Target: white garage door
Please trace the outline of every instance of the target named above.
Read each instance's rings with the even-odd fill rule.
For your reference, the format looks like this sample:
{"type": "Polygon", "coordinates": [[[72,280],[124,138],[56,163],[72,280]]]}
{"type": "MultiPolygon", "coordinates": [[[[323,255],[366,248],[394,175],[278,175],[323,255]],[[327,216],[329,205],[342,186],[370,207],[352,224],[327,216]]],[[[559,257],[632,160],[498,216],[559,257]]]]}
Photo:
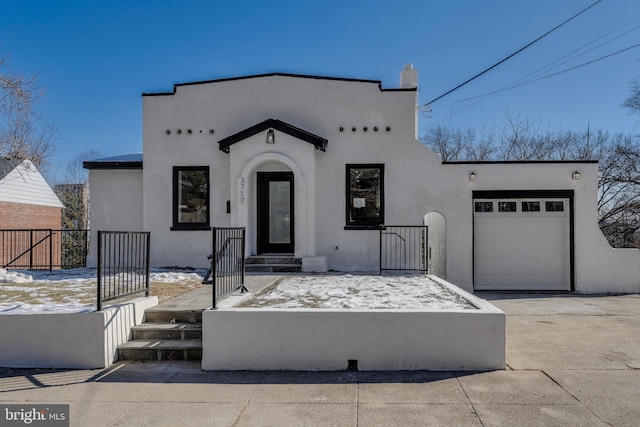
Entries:
{"type": "Polygon", "coordinates": [[[474,199],[474,289],[479,290],[570,290],[570,244],[569,199],[474,199]]]}

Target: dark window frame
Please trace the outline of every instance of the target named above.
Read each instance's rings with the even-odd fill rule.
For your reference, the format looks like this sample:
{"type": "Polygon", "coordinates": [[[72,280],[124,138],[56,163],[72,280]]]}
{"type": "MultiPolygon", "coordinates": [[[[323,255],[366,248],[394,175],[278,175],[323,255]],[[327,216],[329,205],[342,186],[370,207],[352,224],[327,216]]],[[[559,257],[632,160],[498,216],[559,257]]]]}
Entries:
{"type": "Polygon", "coordinates": [[[545,211],[548,212],[564,212],[565,210],[564,205],[564,201],[545,201],[545,211]],[[561,209],[557,209],[558,203],[560,204],[561,209]],[[550,205],[552,208],[550,209],[549,210],[550,205]],[[554,205],[555,204],[556,207],[553,207],[554,205]]]}
{"type": "Polygon", "coordinates": [[[385,171],[384,164],[376,163],[367,163],[365,164],[346,164],[345,171],[346,172],[345,179],[345,230],[377,230],[384,224],[385,212],[385,193],[384,189],[385,185],[385,178],[384,180],[385,171]],[[380,177],[380,196],[379,219],[378,221],[353,221],[350,216],[351,200],[351,183],[350,177],[352,169],[379,169],[380,177]]]}
{"type": "Polygon", "coordinates": [[[507,200],[505,201],[499,201],[498,204],[498,212],[501,213],[516,213],[517,211],[517,202],[512,200],[507,200]],[[507,206],[512,207],[513,207],[513,210],[508,209],[507,206]]]}
{"type": "Polygon", "coordinates": [[[540,201],[528,201],[524,200],[526,201],[521,201],[521,212],[541,212],[541,207],[542,205],[540,201]]]}
{"type": "Polygon", "coordinates": [[[474,201],[474,212],[477,213],[493,213],[494,211],[493,206],[493,202],[491,201],[474,201]]]}
{"type": "Polygon", "coordinates": [[[211,230],[210,224],[211,206],[211,183],[210,170],[209,166],[173,166],[173,192],[172,209],[173,225],[170,230],[211,230]],[[206,201],[206,221],[203,223],[189,223],[179,222],[179,208],[180,204],[179,195],[180,185],[179,174],[184,171],[204,171],[206,175],[207,194],[206,201]]]}

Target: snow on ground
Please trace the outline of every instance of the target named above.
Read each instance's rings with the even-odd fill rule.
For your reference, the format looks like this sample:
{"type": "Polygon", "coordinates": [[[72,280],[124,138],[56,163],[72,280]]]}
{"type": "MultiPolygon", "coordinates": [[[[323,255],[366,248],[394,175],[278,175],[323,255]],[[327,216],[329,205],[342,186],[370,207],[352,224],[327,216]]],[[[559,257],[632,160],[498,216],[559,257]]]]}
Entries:
{"type": "MultiPolygon", "coordinates": [[[[285,277],[275,289],[257,298],[251,306],[260,307],[301,308],[308,307],[331,308],[356,308],[423,309],[427,308],[442,309],[474,309],[466,300],[424,275],[406,276],[386,275],[382,276],[366,275],[309,275],[285,277]]],[[[0,269],[0,314],[68,313],[94,311],[96,306],[95,299],[97,282],[96,269],[82,269],[43,271],[9,271],[0,269]]],[[[150,275],[151,282],[172,283],[202,280],[204,271],[152,269],[150,275]]]]}
{"type": "MultiPolygon", "coordinates": [[[[44,271],[17,271],[0,269],[0,314],[68,313],[94,311],[96,306],[97,276],[97,269],[79,269],[44,271]]],[[[202,281],[202,272],[179,270],[151,269],[150,276],[150,282],[167,283],[175,283],[193,280],[202,281]]]]}
{"type": "Polygon", "coordinates": [[[375,276],[371,275],[314,275],[312,276],[292,276],[284,278],[274,289],[258,297],[244,306],[249,307],[296,308],[368,309],[476,309],[470,303],[444,286],[423,275],[404,276],[392,275],[375,276]]]}

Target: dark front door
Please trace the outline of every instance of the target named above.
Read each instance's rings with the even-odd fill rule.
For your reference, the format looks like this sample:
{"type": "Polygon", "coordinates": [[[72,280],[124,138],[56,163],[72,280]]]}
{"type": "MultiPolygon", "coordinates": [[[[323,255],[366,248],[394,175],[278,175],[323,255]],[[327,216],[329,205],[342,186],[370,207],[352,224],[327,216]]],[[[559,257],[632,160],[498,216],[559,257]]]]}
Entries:
{"type": "Polygon", "coordinates": [[[257,174],[258,187],[257,192],[257,248],[259,254],[274,253],[294,253],[294,245],[293,174],[289,172],[265,172],[257,174]]]}

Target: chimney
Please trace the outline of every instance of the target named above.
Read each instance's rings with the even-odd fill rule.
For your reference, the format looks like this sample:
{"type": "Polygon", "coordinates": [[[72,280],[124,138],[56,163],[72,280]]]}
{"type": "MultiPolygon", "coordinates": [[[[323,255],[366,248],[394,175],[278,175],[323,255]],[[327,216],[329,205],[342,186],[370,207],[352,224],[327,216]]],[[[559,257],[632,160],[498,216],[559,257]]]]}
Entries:
{"type": "Polygon", "coordinates": [[[417,88],[418,79],[417,76],[417,69],[413,69],[413,64],[410,63],[405,65],[405,67],[402,71],[400,81],[401,88],[417,88]]]}

